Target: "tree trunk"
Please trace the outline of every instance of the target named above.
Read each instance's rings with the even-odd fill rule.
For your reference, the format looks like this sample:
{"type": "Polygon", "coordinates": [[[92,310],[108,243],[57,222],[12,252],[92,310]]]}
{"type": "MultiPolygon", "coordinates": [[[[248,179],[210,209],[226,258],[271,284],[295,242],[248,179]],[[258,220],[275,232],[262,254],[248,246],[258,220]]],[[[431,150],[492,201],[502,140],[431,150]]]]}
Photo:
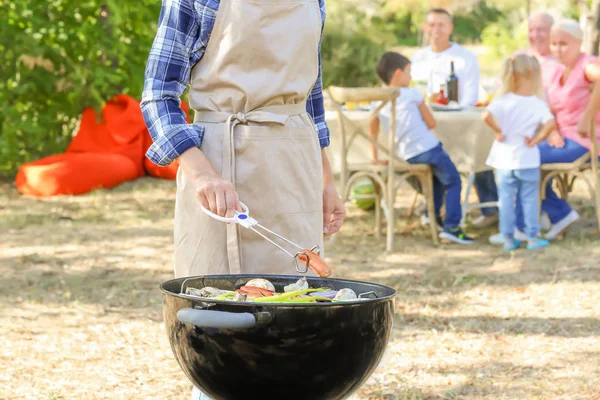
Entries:
{"type": "Polygon", "coordinates": [[[583,48],[586,53],[595,55],[599,55],[600,37],[600,0],[593,0],[591,8],[589,8],[586,1],[580,1],[579,3],[581,19],[582,19],[585,36],[584,41],[583,48]]]}
{"type": "Polygon", "coordinates": [[[600,0],[594,0],[592,7],[592,15],[591,13],[592,18],[590,22],[592,33],[591,31],[592,41],[590,51],[590,53],[597,56],[599,54],[600,38],[600,0]]]}

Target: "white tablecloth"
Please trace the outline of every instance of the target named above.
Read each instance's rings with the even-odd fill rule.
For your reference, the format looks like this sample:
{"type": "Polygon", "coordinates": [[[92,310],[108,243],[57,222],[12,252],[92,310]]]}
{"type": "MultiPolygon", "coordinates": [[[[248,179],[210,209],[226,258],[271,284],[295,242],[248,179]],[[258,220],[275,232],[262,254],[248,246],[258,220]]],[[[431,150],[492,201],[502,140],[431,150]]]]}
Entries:
{"type": "MultiPolygon", "coordinates": [[[[438,111],[433,113],[437,123],[435,133],[456,166],[460,173],[480,172],[492,169],[485,164],[485,163],[494,140],[494,133],[481,119],[482,110],[477,109],[456,112],[442,112],[438,111]]],[[[326,118],[331,136],[331,143],[327,151],[334,173],[339,173],[341,166],[341,144],[340,139],[341,129],[337,111],[327,109],[326,118]]],[[[349,152],[349,163],[355,163],[371,162],[370,143],[365,139],[356,137],[349,152]]],[[[345,111],[346,115],[353,121],[360,125],[368,134],[368,123],[369,111],[345,111]]],[[[386,145],[386,135],[382,132],[379,136],[380,143],[386,145]]]]}

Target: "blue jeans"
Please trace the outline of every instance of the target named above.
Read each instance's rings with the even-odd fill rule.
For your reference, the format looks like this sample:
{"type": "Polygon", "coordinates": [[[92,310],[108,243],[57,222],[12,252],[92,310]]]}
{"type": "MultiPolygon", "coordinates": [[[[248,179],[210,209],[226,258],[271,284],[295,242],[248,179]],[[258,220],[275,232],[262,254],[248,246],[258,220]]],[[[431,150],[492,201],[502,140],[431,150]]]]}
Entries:
{"type": "Polygon", "coordinates": [[[498,180],[499,206],[499,222],[500,232],[506,240],[513,239],[515,228],[516,210],[518,203],[524,216],[525,232],[528,238],[535,238],[539,236],[540,231],[538,201],[539,190],[540,172],[540,168],[533,168],[531,169],[505,170],[496,170],[496,176],[498,180]]]}
{"type": "MultiPolygon", "coordinates": [[[[493,202],[498,201],[498,193],[493,171],[486,171],[484,172],[480,172],[475,174],[474,186],[476,188],[480,203],[489,202],[493,202]]],[[[488,216],[496,214],[499,210],[495,207],[489,207],[485,208],[481,208],[481,212],[484,216],[488,216]]]]}
{"type": "MultiPolygon", "coordinates": [[[[565,146],[561,148],[552,147],[545,141],[539,144],[540,156],[542,164],[567,162],[573,162],[588,152],[588,149],[569,139],[565,139],[565,146]]],[[[552,188],[551,180],[546,187],[546,197],[541,204],[542,211],[547,213],[552,225],[566,217],[572,210],[568,203],[557,195],[552,188]]],[[[517,203],[517,227],[520,231],[524,231],[525,225],[523,211],[517,203]]]]}
{"type": "Polygon", "coordinates": [[[454,228],[460,225],[461,216],[461,206],[460,202],[461,190],[461,181],[460,176],[455,166],[448,155],[443,149],[441,144],[432,149],[407,160],[408,163],[415,164],[427,164],[431,165],[433,174],[433,190],[434,204],[436,216],[439,216],[441,208],[444,203],[444,197],[445,195],[446,214],[444,222],[444,228],[454,228]]]}

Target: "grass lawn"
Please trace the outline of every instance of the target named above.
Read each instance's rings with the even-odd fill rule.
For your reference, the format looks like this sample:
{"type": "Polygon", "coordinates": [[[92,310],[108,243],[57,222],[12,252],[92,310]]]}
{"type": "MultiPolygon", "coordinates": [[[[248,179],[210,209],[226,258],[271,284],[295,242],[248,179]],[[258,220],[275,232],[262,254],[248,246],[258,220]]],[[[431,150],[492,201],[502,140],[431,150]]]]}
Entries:
{"type": "MultiPolygon", "coordinates": [[[[486,242],[489,231],[471,231],[479,241],[471,247],[451,245],[432,246],[428,234],[415,219],[398,218],[395,253],[384,254],[384,240],[373,236],[373,215],[351,207],[343,232],[327,245],[329,260],[337,276],[383,283],[398,288],[394,332],[382,364],[352,399],[600,399],[600,251],[591,202],[578,186],[573,202],[584,218],[574,226],[564,240],[543,251],[506,253],[486,242]]],[[[172,220],[175,183],[144,178],[109,191],[99,191],[88,195],[40,200],[19,196],[10,183],[0,188],[0,399],[188,399],[191,386],[173,358],[162,321],[161,296],[157,285],[172,277],[172,220]]],[[[402,214],[412,198],[412,192],[403,190],[397,201],[402,214]]]]}

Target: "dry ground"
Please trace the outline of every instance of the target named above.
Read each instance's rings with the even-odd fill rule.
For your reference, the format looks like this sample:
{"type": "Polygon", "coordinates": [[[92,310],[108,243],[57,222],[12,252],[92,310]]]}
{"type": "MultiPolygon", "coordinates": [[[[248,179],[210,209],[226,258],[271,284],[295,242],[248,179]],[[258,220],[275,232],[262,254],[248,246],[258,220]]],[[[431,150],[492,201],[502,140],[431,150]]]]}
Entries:
{"type": "MultiPolygon", "coordinates": [[[[584,217],[563,241],[544,251],[507,254],[485,242],[488,232],[472,231],[480,241],[474,246],[443,245],[435,249],[417,220],[398,219],[397,252],[384,255],[384,240],[373,237],[373,215],[350,207],[350,213],[343,231],[328,247],[329,260],[340,276],[379,282],[398,288],[394,334],[380,368],[353,398],[362,399],[600,399],[600,250],[590,202],[583,196],[573,202],[584,217]]],[[[0,399],[189,399],[190,385],[172,356],[162,322],[159,283],[172,278],[171,238],[174,183],[142,178],[111,191],[100,191],[84,196],[38,200],[19,196],[9,183],[0,188],[0,399]]],[[[399,199],[401,206],[411,202],[408,196],[399,199]]]]}

